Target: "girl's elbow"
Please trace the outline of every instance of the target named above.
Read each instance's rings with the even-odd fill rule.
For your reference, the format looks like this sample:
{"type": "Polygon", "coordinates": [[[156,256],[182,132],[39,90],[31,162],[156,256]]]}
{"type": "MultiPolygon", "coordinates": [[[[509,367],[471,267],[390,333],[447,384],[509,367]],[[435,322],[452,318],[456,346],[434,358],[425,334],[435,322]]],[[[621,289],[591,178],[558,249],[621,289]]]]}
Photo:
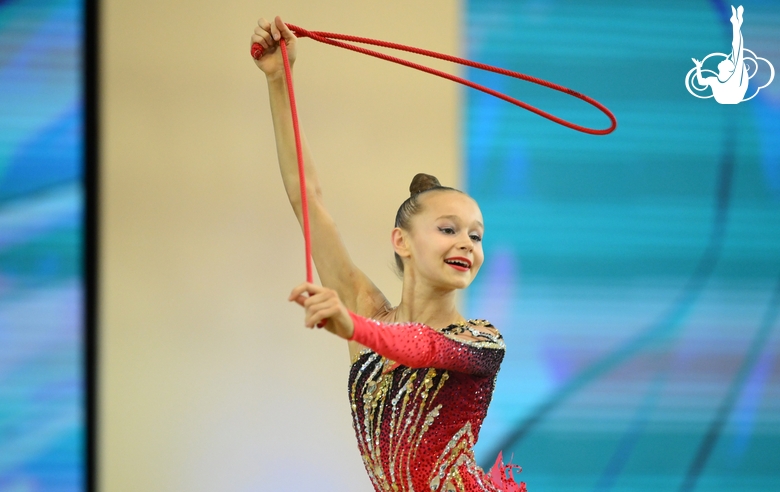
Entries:
{"type": "Polygon", "coordinates": [[[307,192],[310,198],[316,200],[322,200],[322,191],[321,187],[319,183],[315,183],[310,186],[307,186],[307,192]]]}
{"type": "Polygon", "coordinates": [[[288,198],[290,203],[297,216],[302,209],[302,199],[300,193],[288,192],[288,198]]]}

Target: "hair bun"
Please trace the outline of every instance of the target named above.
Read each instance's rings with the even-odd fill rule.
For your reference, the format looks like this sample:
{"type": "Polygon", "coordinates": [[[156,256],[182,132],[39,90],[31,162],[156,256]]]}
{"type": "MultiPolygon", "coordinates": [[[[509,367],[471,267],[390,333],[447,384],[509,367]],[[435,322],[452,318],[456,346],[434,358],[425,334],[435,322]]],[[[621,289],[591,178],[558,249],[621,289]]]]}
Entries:
{"type": "Polygon", "coordinates": [[[428,190],[437,187],[441,187],[440,183],[436,177],[428,174],[423,173],[419,173],[414,176],[409,188],[410,196],[413,196],[417,194],[428,190]]]}

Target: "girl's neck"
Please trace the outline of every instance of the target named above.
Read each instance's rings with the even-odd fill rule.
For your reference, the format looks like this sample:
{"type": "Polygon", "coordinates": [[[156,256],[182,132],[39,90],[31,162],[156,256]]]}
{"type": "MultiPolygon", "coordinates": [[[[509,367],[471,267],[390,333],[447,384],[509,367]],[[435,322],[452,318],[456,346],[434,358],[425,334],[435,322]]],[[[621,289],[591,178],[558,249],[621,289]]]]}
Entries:
{"type": "Polygon", "coordinates": [[[394,311],[393,315],[396,322],[416,322],[425,324],[434,328],[441,328],[457,322],[465,321],[458,311],[457,307],[455,290],[435,290],[405,279],[403,288],[401,301],[394,311]]]}

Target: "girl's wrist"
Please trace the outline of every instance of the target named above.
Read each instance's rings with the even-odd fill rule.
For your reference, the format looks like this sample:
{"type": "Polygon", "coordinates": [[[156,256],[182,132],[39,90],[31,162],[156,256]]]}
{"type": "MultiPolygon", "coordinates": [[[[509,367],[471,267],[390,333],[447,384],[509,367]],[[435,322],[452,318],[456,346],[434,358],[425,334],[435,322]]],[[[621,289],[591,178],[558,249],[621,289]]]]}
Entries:
{"type": "Polygon", "coordinates": [[[266,79],[269,84],[277,82],[281,82],[285,80],[285,73],[283,69],[270,73],[266,73],[266,79]]]}
{"type": "MultiPolygon", "coordinates": [[[[280,81],[284,81],[286,77],[284,68],[282,68],[273,72],[265,74],[267,82],[271,83],[280,81]]],[[[293,71],[293,68],[291,64],[291,71],[293,71]]]]}

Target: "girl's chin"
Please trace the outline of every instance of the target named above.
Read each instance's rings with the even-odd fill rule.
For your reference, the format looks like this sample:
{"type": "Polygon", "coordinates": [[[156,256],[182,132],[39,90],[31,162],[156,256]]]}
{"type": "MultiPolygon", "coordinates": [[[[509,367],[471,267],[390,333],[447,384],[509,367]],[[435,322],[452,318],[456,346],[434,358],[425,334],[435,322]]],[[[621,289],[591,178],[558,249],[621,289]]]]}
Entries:
{"type": "Polygon", "coordinates": [[[460,274],[457,272],[448,272],[443,275],[437,275],[434,277],[426,275],[428,282],[439,289],[448,290],[459,290],[466,289],[473,282],[475,275],[467,273],[460,274]],[[454,279],[452,273],[456,273],[455,278],[454,279]]]}
{"type": "Polygon", "coordinates": [[[467,279],[463,279],[459,282],[449,282],[449,286],[450,285],[455,289],[466,289],[472,283],[473,279],[470,277],[467,279]]]}
{"type": "Polygon", "coordinates": [[[434,282],[434,285],[437,290],[447,291],[454,290],[461,290],[467,288],[471,284],[471,280],[456,281],[452,281],[452,279],[445,279],[441,278],[434,282]]]}

